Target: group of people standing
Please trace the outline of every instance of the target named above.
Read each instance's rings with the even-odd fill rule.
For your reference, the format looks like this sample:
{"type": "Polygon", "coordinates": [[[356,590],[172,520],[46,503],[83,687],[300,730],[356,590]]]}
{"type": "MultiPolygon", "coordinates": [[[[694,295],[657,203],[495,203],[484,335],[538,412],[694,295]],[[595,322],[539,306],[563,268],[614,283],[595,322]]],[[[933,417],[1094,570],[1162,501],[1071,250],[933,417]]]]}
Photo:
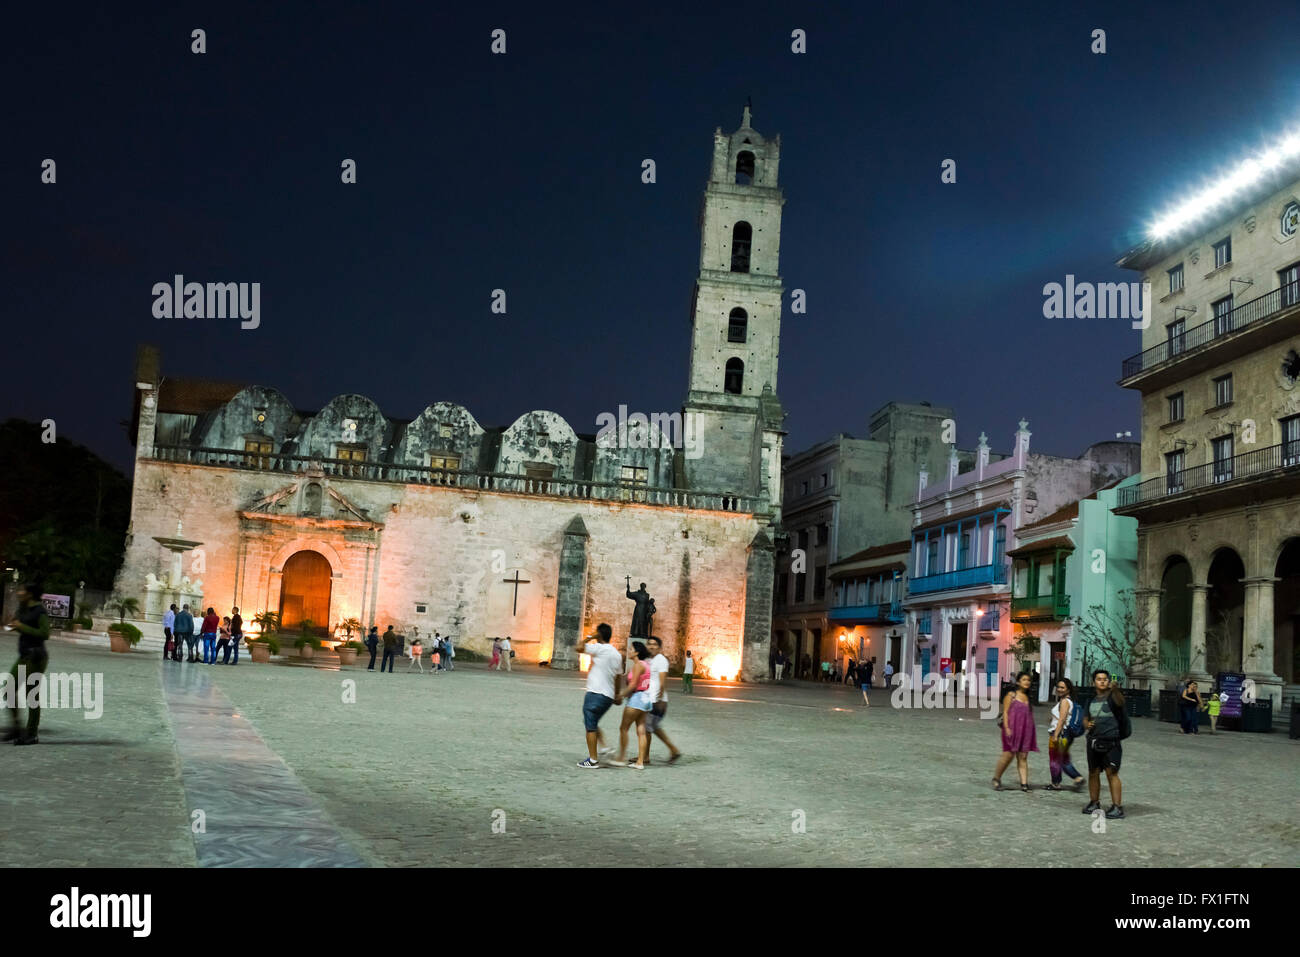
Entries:
{"type": "MultiPolygon", "coordinates": [[[[1095,695],[1086,708],[1075,701],[1075,688],[1067,678],[1058,679],[1055,686],[1055,700],[1049,723],[1049,767],[1052,781],[1044,789],[1060,792],[1063,774],[1069,775],[1078,791],[1085,781],[1070,761],[1070,746],[1080,736],[1085,737],[1088,763],[1089,800],[1082,813],[1091,814],[1100,810],[1100,776],[1105,771],[1112,803],[1105,813],[1105,818],[1116,819],[1125,817],[1119,773],[1122,756],[1122,741],[1132,733],[1121,690],[1113,685],[1110,673],[1102,668],[1092,673],[1095,695]]],[[[1021,792],[1029,792],[1028,754],[1038,750],[1030,690],[1033,680],[1026,671],[1017,676],[1015,685],[1004,697],[998,724],[1001,730],[1002,751],[992,779],[993,790],[1004,791],[1001,779],[1012,760],[1016,760],[1021,792]]]]}
{"type": "Polygon", "coordinates": [[[221,664],[238,664],[240,644],[243,640],[243,622],[238,607],[233,607],[231,616],[219,617],[214,608],[209,607],[197,624],[188,604],[183,604],[180,610],[173,603],[163,617],[164,643],[164,660],[181,661],[182,645],[188,650],[187,661],[215,664],[219,652],[222,657],[221,664]]]}
{"type": "MultiPolygon", "coordinates": [[[[612,630],[608,624],[601,623],[582,649],[590,660],[582,709],[588,754],[577,766],[586,769],[599,769],[603,757],[612,766],[643,770],[649,763],[650,737],[657,737],[670,749],[669,764],[679,760],[683,754],[662,729],[668,702],[667,690],[668,659],[662,652],[662,641],[656,636],[630,640],[634,654],[624,674],[624,655],[611,644],[612,630]],[[617,756],[610,759],[615,749],[607,746],[598,722],[610,708],[619,703],[624,704],[617,756]],[[634,761],[627,760],[629,733],[634,726],[636,730],[638,747],[634,761]]],[[[693,676],[693,659],[688,651],[688,665],[693,676]]]]}
{"type": "MultiPolygon", "coordinates": [[[[396,658],[404,652],[406,637],[395,632],[394,626],[390,624],[382,636],[378,632],[378,626],[371,626],[364,643],[370,654],[368,670],[374,670],[376,656],[381,643],[383,648],[380,670],[392,673],[396,658]]],[[[452,636],[442,636],[436,629],[433,638],[429,641],[430,647],[431,675],[444,671],[454,671],[455,650],[452,636]]],[[[414,667],[423,674],[422,661],[425,641],[419,636],[419,627],[415,627],[411,637],[409,672],[414,667]]]]}

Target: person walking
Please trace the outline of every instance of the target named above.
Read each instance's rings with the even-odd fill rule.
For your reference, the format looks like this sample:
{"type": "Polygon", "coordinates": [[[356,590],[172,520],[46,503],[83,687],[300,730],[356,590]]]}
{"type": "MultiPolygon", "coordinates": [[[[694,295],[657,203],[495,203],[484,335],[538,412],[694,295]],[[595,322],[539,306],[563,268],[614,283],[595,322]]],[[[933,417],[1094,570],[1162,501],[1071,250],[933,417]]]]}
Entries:
{"type": "Polygon", "coordinates": [[[174,631],[177,609],[175,604],[170,604],[168,611],[164,613],[162,622],[164,633],[164,660],[172,659],[178,661],[180,657],[177,651],[174,631]]]}
{"type": "MultiPolygon", "coordinates": [[[[416,667],[423,674],[422,659],[423,647],[418,635],[418,628],[414,628],[413,633],[412,642],[410,650],[410,661],[408,665],[408,674],[412,667],[416,667]]],[[[436,646],[435,644],[431,659],[431,669],[436,668],[438,655],[436,646]]]]}
{"type": "Polygon", "coordinates": [[[511,638],[508,634],[502,642],[501,649],[501,658],[498,666],[498,670],[512,671],[512,659],[514,655],[511,643],[511,638]]]}
{"type": "Polygon", "coordinates": [[[390,675],[393,671],[393,663],[396,657],[397,645],[397,636],[392,625],[390,624],[382,637],[383,643],[383,655],[380,670],[382,674],[386,667],[390,675]]]}
{"type": "Polygon", "coordinates": [[[688,649],[685,653],[685,659],[683,675],[683,694],[693,694],[693,679],[695,664],[691,651],[688,649]]]}
{"type": "Polygon", "coordinates": [[[454,647],[453,636],[449,635],[443,638],[443,666],[445,670],[454,671],[455,648],[454,647]]]}
{"type": "Polygon", "coordinates": [[[218,634],[215,648],[213,656],[213,663],[216,663],[216,655],[219,651],[223,656],[223,664],[229,657],[230,627],[230,619],[228,616],[221,619],[218,629],[218,634]]]}
{"type": "Polygon", "coordinates": [[[859,672],[858,676],[865,706],[869,707],[870,703],[868,693],[871,687],[871,678],[870,663],[868,662],[859,668],[859,672]]]}
{"type": "Polygon", "coordinates": [[[8,623],[9,628],[18,632],[18,657],[10,671],[12,695],[4,695],[8,700],[6,705],[11,711],[11,729],[5,736],[5,740],[13,740],[16,745],[37,745],[40,716],[40,691],[33,697],[32,690],[40,688],[48,663],[47,640],[51,631],[48,616],[39,597],[41,590],[35,583],[23,583],[17,592],[18,607],[14,616],[8,623]],[[26,729],[20,725],[18,707],[21,700],[28,702],[26,729]]]}
{"type": "Polygon", "coordinates": [[[369,651],[369,664],[367,670],[374,670],[375,662],[379,639],[377,626],[371,626],[370,630],[365,639],[365,644],[369,651]]]}
{"type": "Polygon", "coordinates": [[[856,686],[860,683],[858,673],[858,664],[854,658],[850,657],[847,662],[844,677],[844,683],[856,686]]]}
{"type": "Polygon", "coordinates": [[[243,620],[239,613],[239,607],[233,607],[232,611],[230,631],[231,635],[230,648],[233,649],[233,659],[232,664],[237,666],[239,658],[239,647],[243,639],[243,620]]]}
{"type": "Polygon", "coordinates": [[[1070,762],[1069,751],[1072,740],[1082,732],[1082,707],[1074,703],[1075,689],[1070,679],[1060,678],[1055,685],[1056,702],[1052,709],[1049,724],[1049,768],[1052,782],[1044,786],[1045,790],[1060,791],[1063,773],[1069,775],[1077,791],[1084,783],[1084,779],[1070,762]]]}
{"type": "Polygon", "coordinates": [[[194,632],[195,628],[195,622],[187,604],[183,604],[181,611],[177,614],[174,627],[177,654],[176,660],[180,660],[181,646],[184,642],[188,654],[186,660],[188,662],[196,661],[195,652],[196,641],[194,632]]]}
{"type": "Polygon", "coordinates": [[[1089,803],[1082,809],[1085,815],[1100,810],[1100,774],[1103,768],[1106,773],[1112,805],[1104,814],[1107,819],[1121,819],[1125,816],[1122,801],[1122,787],[1119,775],[1122,753],[1121,741],[1129,736],[1131,729],[1121,689],[1112,686],[1110,673],[1102,668],[1092,674],[1096,695],[1089,704],[1083,723],[1087,733],[1087,746],[1089,773],[1089,803]]]}
{"type": "Polygon", "coordinates": [[[611,644],[612,630],[608,624],[602,623],[597,626],[595,635],[588,638],[583,651],[590,658],[582,709],[588,757],[578,763],[578,767],[586,769],[599,769],[598,746],[604,754],[608,752],[599,724],[600,719],[617,700],[621,700],[621,676],[623,657],[611,644]]]}
{"type": "Polygon", "coordinates": [[[1199,712],[1205,710],[1205,706],[1199,694],[1197,681],[1189,681],[1180,696],[1179,703],[1180,707],[1182,734],[1199,734],[1199,712]]]}
{"type": "Polygon", "coordinates": [[[649,664],[650,674],[649,693],[651,697],[651,710],[645,720],[646,738],[641,757],[643,765],[649,761],[650,736],[658,737],[670,750],[669,764],[676,761],[683,755],[663,730],[662,724],[666,715],[668,701],[667,694],[667,680],[669,669],[668,659],[662,652],[662,642],[658,637],[650,636],[645,644],[652,657],[649,664]]]}
{"type": "MultiPolygon", "coordinates": [[[[651,676],[648,662],[651,656],[645,644],[640,641],[633,641],[634,656],[630,664],[623,686],[628,692],[620,725],[617,757],[609,761],[610,765],[640,770],[644,769],[644,757],[648,752],[648,743],[645,722],[647,713],[651,710],[652,703],[649,691],[651,676]],[[625,758],[628,742],[628,731],[634,724],[636,728],[637,740],[637,757],[630,765],[625,758]]],[[[615,703],[619,701],[620,696],[616,696],[615,703]]]]}
{"type": "Polygon", "coordinates": [[[891,662],[887,662],[884,668],[884,680],[886,688],[892,687],[892,681],[895,670],[893,665],[891,662]]]}
{"type": "Polygon", "coordinates": [[[1218,693],[1212,693],[1208,703],[1208,711],[1211,727],[1210,735],[1216,734],[1217,722],[1221,712],[1221,700],[1218,693]]]}
{"type": "Polygon", "coordinates": [[[203,664],[215,664],[216,656],[216,641],[220,620],[213,607],[209,607],[202,622],[203,658],[203,664]]]}
{"type": "Polygon", "coordinates": [[[499,664],[501,655],[501,646],[502,642],[499,636],[494,639],[492,647],[492,657],[489,666],[489,670],[499,668],[499,664]]]}
{"type": "Polygon", "coordinates": [[[875,666],[875,659],[871,658],[859,666],[859,673],[863,680],[863,682],[868,688],[873,686],[873,682],[875,666]]]}
{"type": "Polygon", "coordinates": [[[1002,753],[996,766],[992,782],[994,790],[1002,791],[1001,777],[1014,756],[1016,760],[1021,792],[1031,792],[1028,782],[1028,752],[1038,751],[1029,692],[1033,678],[1026,672],[1022,672],[1016,678],[1015,687],[1005,695],[999,725],[1001,729],[1002,753]]]}

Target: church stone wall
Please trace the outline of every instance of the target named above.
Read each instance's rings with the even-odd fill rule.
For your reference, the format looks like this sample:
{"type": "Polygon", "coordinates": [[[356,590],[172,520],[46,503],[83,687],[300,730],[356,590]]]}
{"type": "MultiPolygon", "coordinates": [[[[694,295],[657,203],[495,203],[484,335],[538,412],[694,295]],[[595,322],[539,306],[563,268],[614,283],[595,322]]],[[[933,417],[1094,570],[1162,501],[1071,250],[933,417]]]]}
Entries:
{"type": "Polygon", "coordinates": [[[302,431],[297,454],[336,458],[338,445],[366,445],[368,461],[380,461],[386,458],[381,452],[390,442],[392,427],[376,403],[362,395],[348,394],[335,397],[307,421],[302,431]]]}
{"type": "Polygon", "coordinates": [[[282,451],[285,442],[295,439],[299,423],[298,414],[288,399],[275,389],[252,386],[243,389],[219,409],[212,413],[197,437],[197,445],[204,448],[225,449],[243,449],[246,436],[262,435],[272,439],[274,451],[282,451]]]}
{"type": "MultiPolygon", "coordinates": [[[[751,515],[630,504],[575,501],[443,487],[298,476],[141,460],[137,464],[131,540],[118,581],[119,593],[143,598],[145,576],[167,568],[167,553],[151,537],[173,535],[179,517],[185,538],[200,541],[202,574],[194,572],[197,553],[185,555],[186,574],[203,581],[204,602],[225,613],[238,604],[245,619],[279,607],[279,568],[298,549],[320,550],[332,563],[331,626],[351,615],[384,628],[391,622],[407,634],[412,626],[456,634],[462,646],[486,651],[494,635],[512,633],[518,656],[526,662],[551,658],[564,532],[577,516],[588,531],[586,592],[581,633],[589,634],[601,620],[610,623],[623,646],[633,606],[625,596],[626,577],[645,582],[658,607],[653,629],[664,638],[668,655],[679,667],[688,646],[707,672],[712,655],[741,661],[746,627],[771,598],[746,601],[746,582],[758,582],[748,550],[761,524],[751,515]],[[280,488],[315,480],[363,510],[375,528],[360,518],[297,516],[293,506],[241,519],[240,513],[280,488]],[[516,577],[529,583],[519,586],[518,613],[510,615],[512,586],[504,580],[516,577]]],[[[766,641],[770,623],[755,633],[766,641]]]]}
{"type": "Polygon", "coordinates": [[[503,433],[496,472],[523,475],[527,465],[554,465],[554,477],[558,479],[573,478],[578,441],[576,434],[564,419],[554,412],[534,411],[521,416],[503,433]]]}
{"type": "Polygon", "coordinates": [[[493,470],[495,463],[482,464],[485,432],[469,411],[458,404],[442,401],[429,406],[406,427],[401,437],[395,461],[405,465],[424,466],[429,465],[429,454],[459,456],[462,470],[493,470]],[[442,435],[445,428],[450,435],[442,435]]]}

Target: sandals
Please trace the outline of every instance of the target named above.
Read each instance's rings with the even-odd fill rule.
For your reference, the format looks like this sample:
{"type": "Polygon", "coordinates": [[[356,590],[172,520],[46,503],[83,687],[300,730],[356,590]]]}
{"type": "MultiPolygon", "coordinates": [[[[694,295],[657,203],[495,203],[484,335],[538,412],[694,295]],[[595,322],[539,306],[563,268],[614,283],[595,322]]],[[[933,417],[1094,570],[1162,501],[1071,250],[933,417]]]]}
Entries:
{"type": "Polygon", "coordinates": [[[998,778],[991,779],[993,790],[997,791],[1001,791],[1006,790],[1003,786],[998,778]]]}
{"type": "Polygon", "coordinates": [[[1061,785],[1057,784],[1048,784],[1043,786],[1043,790],[1056,791],[1062,791],[1063,789],[1061,785]]]}
{"type": "Polygon", "coordinates": [[[1032,788],[1026,783],[1020,785],[1020,790],[1025,793],[1032,793],[1032,788]]]}

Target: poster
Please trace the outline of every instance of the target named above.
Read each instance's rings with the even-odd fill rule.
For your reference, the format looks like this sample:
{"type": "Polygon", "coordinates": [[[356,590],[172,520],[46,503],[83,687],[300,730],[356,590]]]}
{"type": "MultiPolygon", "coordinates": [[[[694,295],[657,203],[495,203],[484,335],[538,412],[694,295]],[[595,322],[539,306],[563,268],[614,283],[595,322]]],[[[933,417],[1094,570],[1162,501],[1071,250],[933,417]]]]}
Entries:
{"type": "Polygon", "coordinates": [[[1217,676],[1217,684],[1221,707],[1220,718],[1240,718],[1242,714],[1242,692],[1245,675],[1241,673],[1220,672],[1217,676]]]}
{"type": "Polygon", "coordinates": [[[940,659],[940,671],[942,675],[947,676],[953,674],[953,659],[945,657],[940,659]]]}
{"type": "Polygon", "coordinates": [[[71,597],[66,595],[42,594],[41,599],[48,617],[66,619],[70,617],[71,607],[71,597]]]}

